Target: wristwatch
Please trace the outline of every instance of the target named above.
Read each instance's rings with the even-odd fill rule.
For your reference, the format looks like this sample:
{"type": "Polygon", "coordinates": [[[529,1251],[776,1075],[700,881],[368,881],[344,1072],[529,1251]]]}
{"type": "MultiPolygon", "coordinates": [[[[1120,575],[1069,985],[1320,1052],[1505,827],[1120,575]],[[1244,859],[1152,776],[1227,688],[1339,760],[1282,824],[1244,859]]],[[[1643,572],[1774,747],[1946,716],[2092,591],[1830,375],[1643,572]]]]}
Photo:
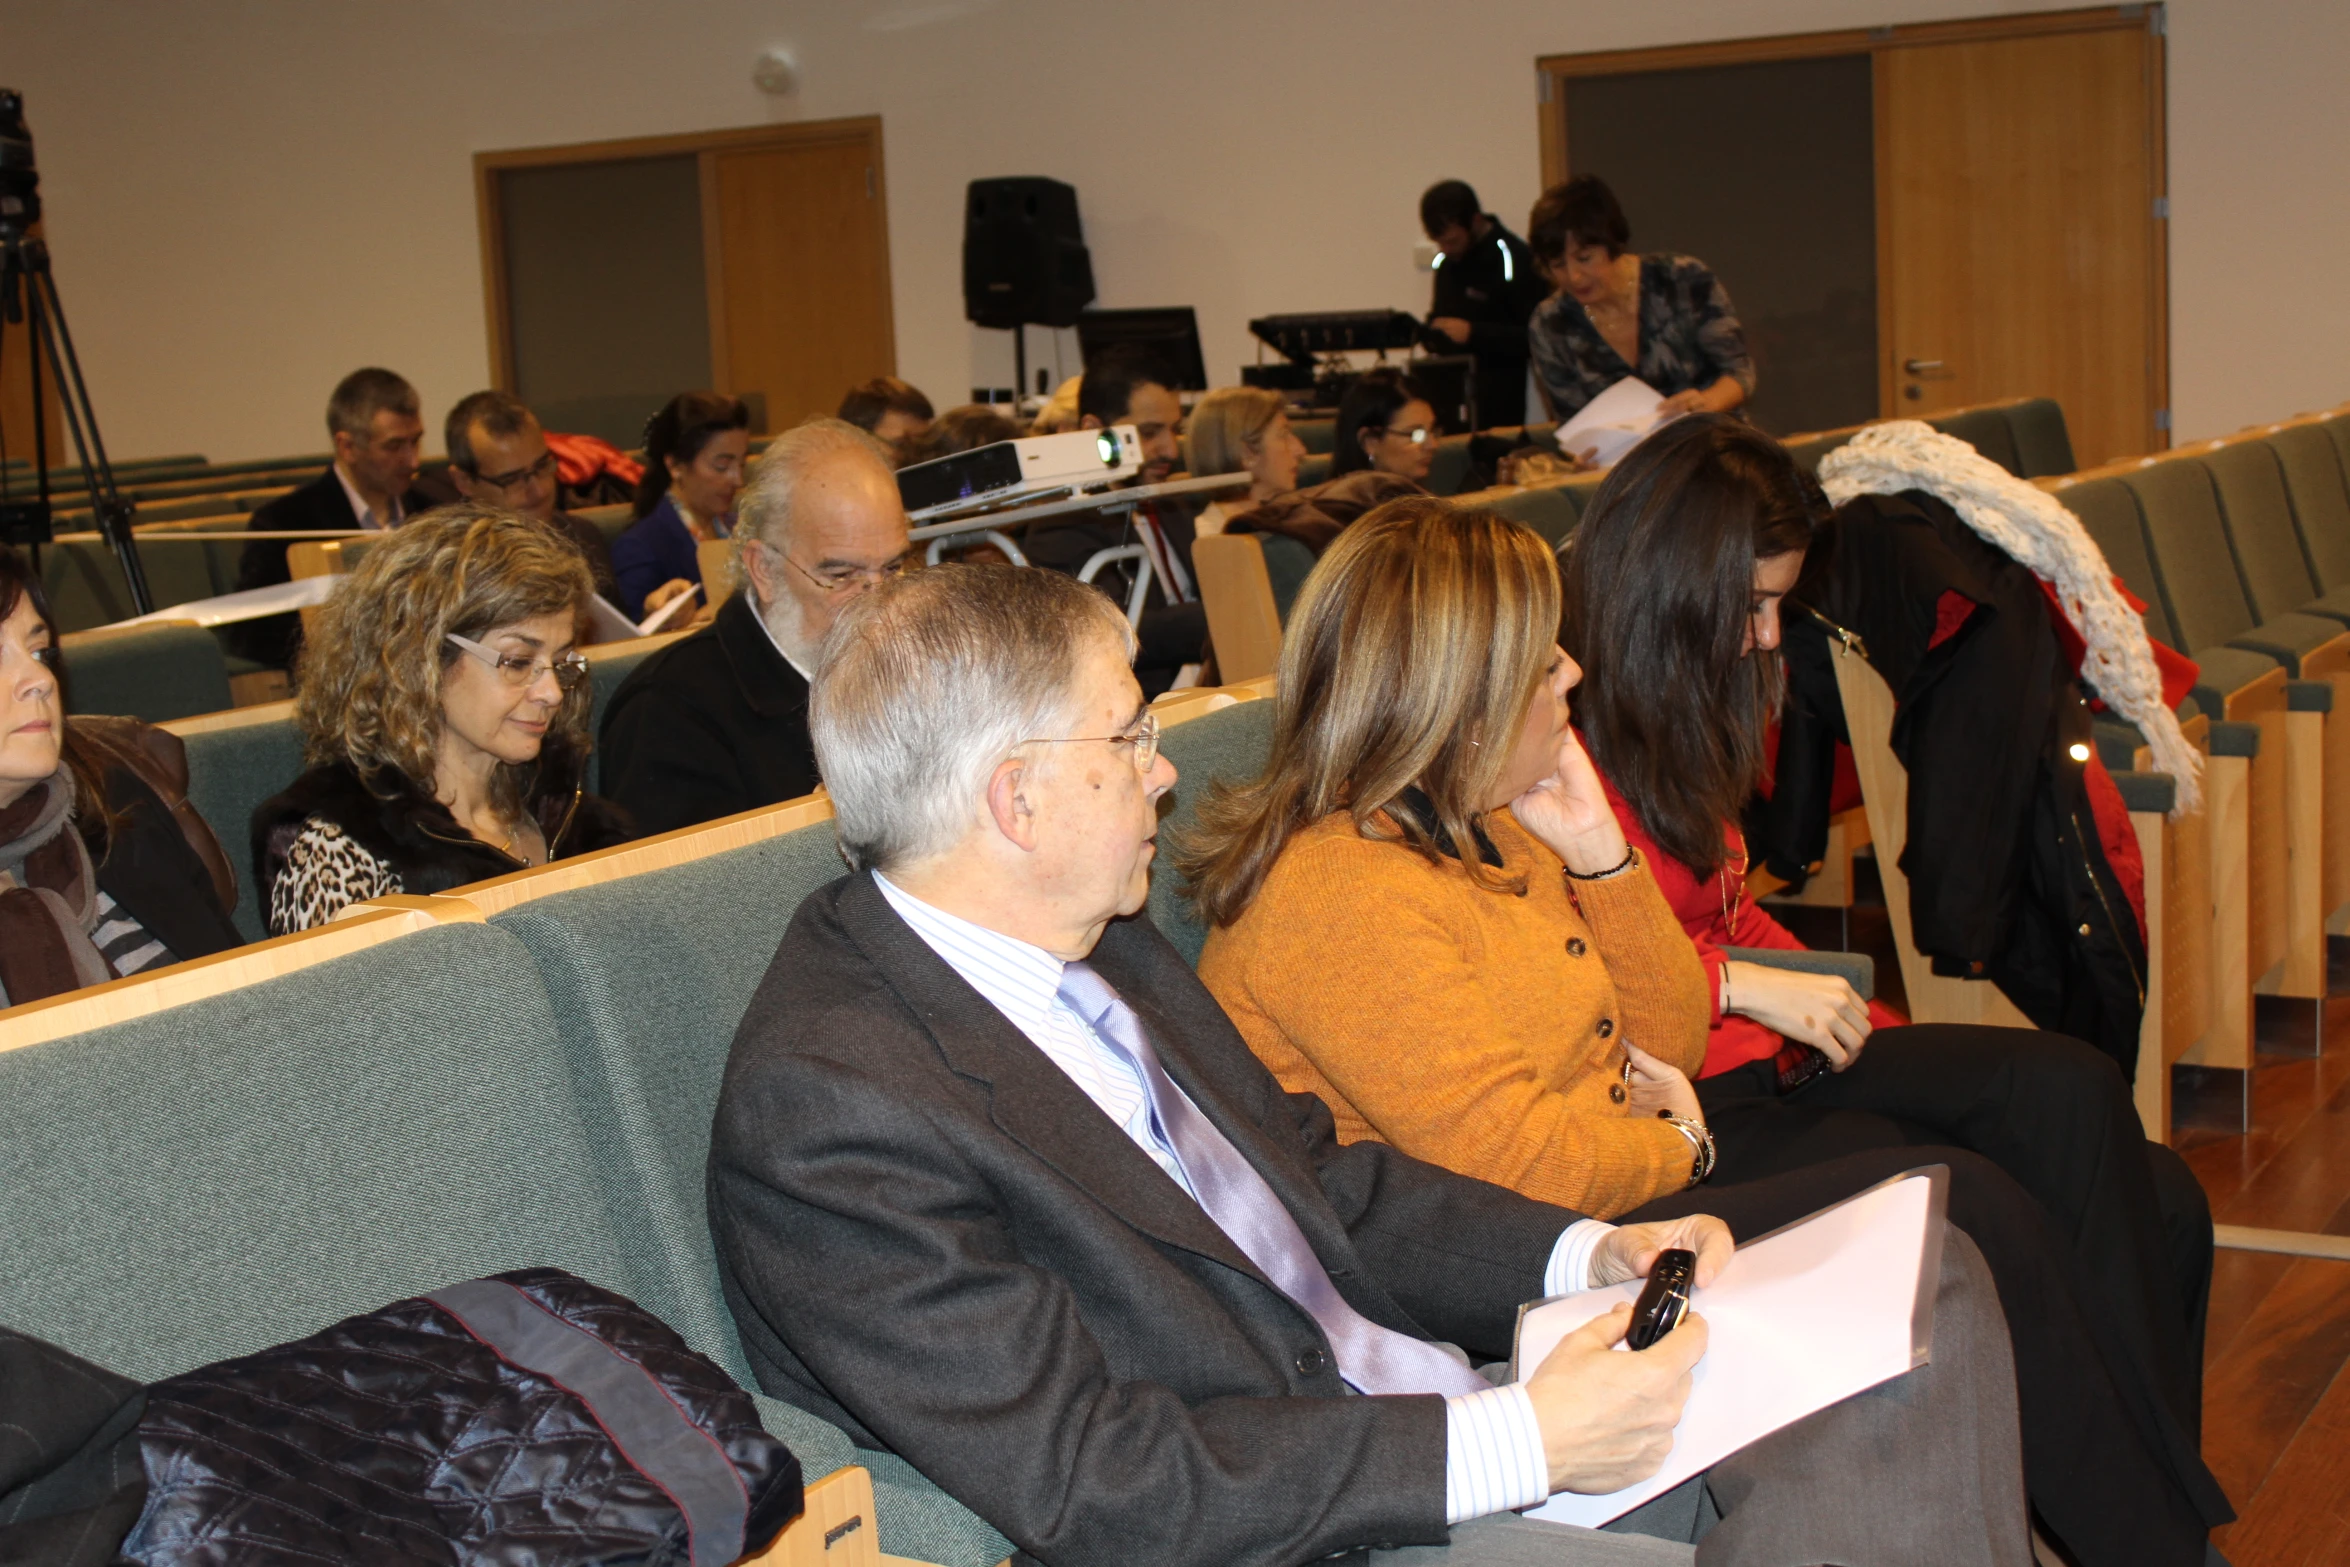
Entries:
{"type": "Polygon", "coordinates": [[[1699,1122],[1660,1111],[1658,1116],[1679,1131],[1690,1143],[1693,1151],[1692,1169],[1688,1187],[1693,1188],[1705,1182],[1714,1171],[1717,1159],[1716,1143],[1710,1128],[1699,1122]]]}

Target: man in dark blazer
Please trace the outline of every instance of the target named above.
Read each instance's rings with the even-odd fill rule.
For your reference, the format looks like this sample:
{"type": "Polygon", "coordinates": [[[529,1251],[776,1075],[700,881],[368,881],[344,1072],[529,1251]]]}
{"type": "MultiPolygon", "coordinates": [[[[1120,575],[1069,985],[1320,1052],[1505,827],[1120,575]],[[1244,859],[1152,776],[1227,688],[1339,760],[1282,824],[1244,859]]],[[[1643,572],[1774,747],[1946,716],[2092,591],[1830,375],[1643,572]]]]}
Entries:
{"type": "MultiPolygon", "coordinates": [[[[707,1199],[725,1289],[760,1386],[903,1458],[1005,1534],[1028,1562],[1293,1563],[1363,1549],[1418,1546],[1449,1565],[1688,1560],[1685,1550],[1511,1517],[1556,1489],[1615,1491],[1661,1466],[1705,1336],[1695,1317],[1645,1351],[1617,1354],[1623,1310],[1578,1331],[1517,1386],[1493,1387],[1439,1338],[1487,1359],[1508,1353],[1516,1306],[1548,1292],[1637,1277],[1666,1245],[1693,1248],[1705,1280],[1729,1254],[1730,1230],[1692,1195],[1655,1221],[1611,1227],[1412,1160],[1373,1140],[1341,1147],[1319,1101],[1283,1094],[1176,951],[1144,920],[1158,801],[1175,780],[1130,670],[1126,622],[1106,601],[1051,573],[981,565],[907,575],[853,608],[824,649],[813,730],[852,873],[802,904],[736,1036],[715,1116],[707,1199]]],[[[2029,1563],[2008,1349],[1993,1285],[1965,1236],[1947,1231],[1931,1364],[1774,1434],[1632,1515],[1632,1526],[1692,1539],[1709,1504],[1708,1564],[1873,1560],[2029,1563]]],[[[1757,1231],[1803,1212],[1755,1185],[1735,1222],[1757,1231]]]]}
{"type": "MultiPolygon", "coordinates": [[[[409,515],[431,508],[433,496],[416,488],[423,432],[418,395],[412,385],[392,371],[371,366],[346,375],[331,394],[326,416],[335,459],[324,474],[255,510],[248,529],[256,533],[335,532],[396,527],[409,515]]],[[[289,667],[300,642],[299,617],[288,613],[233,625],[230,643],[239,654],[274,667],[289,667]]],[[[288,540],[264,538],[249,543],[241,554],[236,588],[241,591],[288,582],[288,540]]]]}
{"type": "MultiPolygon", "coordinates": [[[[1192,552],[1200,504],[1175,497],[1143,503],[1126,511],[1079,515],[1075,521],[1052,521],[1033,530],[1020,542],[1028,562],[1074,576],[1099,550],[1141,543],[1150,555],[1153,571],[1138,631],[1137,673],[1148,695],[1167,690],[1183,665],[1200,661],[1207,643],[1206,620],[1193,573],[1192,552]]],[[[1123,423],[1134,423],[1143,461],[1139,484],[1164,484],[1180,467],[1182,410],[1171,374],[1143,349],[1123,345],[1100,354],[1086,368],[1079,390],[1080,427],[1094,431],[1123,423]]],[[[1094,581],[1120,603],[1126,604],[1134,572],[1122,564],[1106,568],[1094,581]]]]}
{"type": "Polygon", "coordinates": [[[466,396],[451,408],[443,429],[449,465],[445,477],[456,498],[501,507],[530,517],[570,541],[588,563],[598,594],[616,604],[618,589],[608,541],[596,525],[556,508],[561,488],[556,456],[547,443],[543,427],[530,408],[508,392],[485,390],[466,396]]]}
{"type": "Polygon", "coordinates": [[[627,809],[645,833],[664,831],[779,802],[814,791],[819,776],[808,733],[809,678],[825,634],[844,607],[879,581],[903,569],[910,550],[907,518],[881,447],[868,434],[839,420],[806,423],[773,441],[738,500],[734,537],[741,590],[727,600],[711,624],[648,658],[614,693],[602,721],[600,791],[627,809]]]}

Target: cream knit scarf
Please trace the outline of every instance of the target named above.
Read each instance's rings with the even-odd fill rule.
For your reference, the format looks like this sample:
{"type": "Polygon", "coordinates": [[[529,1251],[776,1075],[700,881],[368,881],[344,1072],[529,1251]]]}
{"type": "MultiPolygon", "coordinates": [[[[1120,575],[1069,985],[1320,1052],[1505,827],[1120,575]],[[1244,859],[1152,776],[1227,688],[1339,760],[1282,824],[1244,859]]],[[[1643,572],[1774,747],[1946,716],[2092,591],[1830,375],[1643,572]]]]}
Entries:
{"type": "Polygon", "coordinates": [[[2081,673],[2108,706],[2136,726],[2150,747],[2154,767],[2177,780],[2174,818],[2199,808],[2201,756],[2183,737],[2176,715],[2163,704],[2160,678],[2142,621],[2117,591],[2110,567],[2078,519],[2051,494],[2010,474],[1966,443],[1919,422],[1904,420],[1870,426],[1822,460],[1818,475],[1830,501],[1839,506],[1859,495],[1924,491],[1948,503],[1971,530],[2054,586],[2061,607],[2086,644],[2081,673]]]}

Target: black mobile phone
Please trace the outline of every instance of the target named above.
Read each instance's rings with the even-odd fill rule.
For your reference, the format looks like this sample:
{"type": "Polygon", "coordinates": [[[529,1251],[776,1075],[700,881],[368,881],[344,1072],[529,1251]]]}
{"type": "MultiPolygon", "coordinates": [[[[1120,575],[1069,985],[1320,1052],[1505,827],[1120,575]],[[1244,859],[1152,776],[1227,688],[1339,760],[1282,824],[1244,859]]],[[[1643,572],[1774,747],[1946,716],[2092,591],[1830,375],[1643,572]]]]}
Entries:
{"type": "Polygon", "coordinates": [[[1696,1257],[1687,1249],[1667,1249],[1658,1256],[1636,1303],[1625,1343],[1633,1350],[1644,1350],[1672,1331],[1686,1314],[1693,1285],[1696,1257]]]}
{"type": "Polygon", "coordinates": [[[1790,1040],[1784,1043],[1774,1060],[1778,1093],[1786,1095],[1831,1069],[1831,1063],[1825,1052],[1807,1043],[1790,1040]]]}

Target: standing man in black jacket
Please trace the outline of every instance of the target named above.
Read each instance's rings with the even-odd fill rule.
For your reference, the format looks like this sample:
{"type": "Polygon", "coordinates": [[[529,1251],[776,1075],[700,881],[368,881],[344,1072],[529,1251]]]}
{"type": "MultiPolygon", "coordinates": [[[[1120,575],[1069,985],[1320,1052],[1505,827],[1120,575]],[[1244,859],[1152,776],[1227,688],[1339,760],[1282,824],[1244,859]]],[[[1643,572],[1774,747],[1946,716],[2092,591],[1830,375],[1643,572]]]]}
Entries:
{"type": "Polygon", "coordinates": [[[1519,425],[1525,419],[1525,391],[1530,362],[1528,323],[1549,290],[1526,244],[1483,209],[1475,191],[1463,181],[1447,180],[1430,187],[1421,198],[1420,211],[1424,232],[1439,249],[1429,327],[1432,347],[1464,347],[1474,356],[1477,423],[1480,428],[1519,425]]]}
{"type": "Polygon", "coordinates": [[[817,419],[787,432],[771,443],[739,499],[733,536],[740,590],[726,600],[711,624],[649,658],[615,691],[601,723],[599,791],[624,807],[645,833],[663,832],[812,793],[820,779],[807,728],[810,680],[824,636],[844,609],[877,583],[903,571],[911,554],[908,520],[882,446],[866,433],[838,419],[817,419]]]}

